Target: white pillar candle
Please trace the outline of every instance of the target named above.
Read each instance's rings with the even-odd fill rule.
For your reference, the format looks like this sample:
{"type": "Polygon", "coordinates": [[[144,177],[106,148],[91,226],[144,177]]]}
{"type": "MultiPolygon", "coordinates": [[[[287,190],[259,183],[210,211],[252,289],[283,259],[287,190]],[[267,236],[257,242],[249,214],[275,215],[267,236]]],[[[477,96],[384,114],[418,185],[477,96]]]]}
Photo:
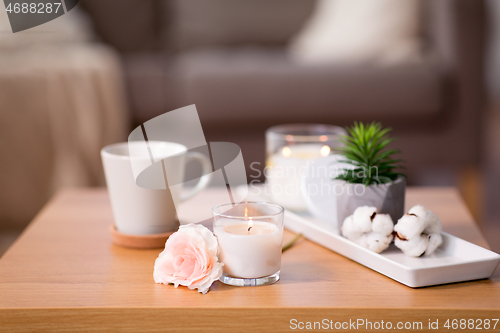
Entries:
{"type": "Polygon", "coordinates": [[[251,219],[241,220],[220,218],[214,226],[214,232],[218,239],[220,250],[220,258],[224,265],[223,269],[225,274],[233,277],[249,279],[268,276],[276,273],[280,270],[283,229],[272,223],[261,221],[255,221],[251,219]]]}
{"type": "Polygon", "coordinates": [[[322,144],[297,144],[284,147],[277,153],[268,158],[266,174],[266,180],[269,185],[274,202],[295,211],[306,211],[307,207],[302,194],[301,185],[302,178],[305,174],[310,163],[318,158],[330,155],[330,146],[322,144]]]}

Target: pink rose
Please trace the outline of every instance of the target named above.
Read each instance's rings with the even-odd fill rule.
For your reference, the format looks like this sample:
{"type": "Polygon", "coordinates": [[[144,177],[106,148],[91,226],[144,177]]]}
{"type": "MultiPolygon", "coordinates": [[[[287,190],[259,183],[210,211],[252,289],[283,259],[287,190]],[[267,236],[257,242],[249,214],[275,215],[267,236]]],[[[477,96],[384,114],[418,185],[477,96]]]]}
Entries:
{"type": "Polygon", "coordinates": [[[176,288],[180,285],[186,286],[191,289],[196,289],[203,294],[207,293],[212,283],[222,275],[222,263],[218,262],[218,243],[216,238],[211,231],[202,225],[194,224],[180,226],[179,230],[171,235],[167,240],[164,251],[160,253],[155,263],[154,272],[154,279],[156,283],[161,283],[166,284],[173,283],[176,288]]]}

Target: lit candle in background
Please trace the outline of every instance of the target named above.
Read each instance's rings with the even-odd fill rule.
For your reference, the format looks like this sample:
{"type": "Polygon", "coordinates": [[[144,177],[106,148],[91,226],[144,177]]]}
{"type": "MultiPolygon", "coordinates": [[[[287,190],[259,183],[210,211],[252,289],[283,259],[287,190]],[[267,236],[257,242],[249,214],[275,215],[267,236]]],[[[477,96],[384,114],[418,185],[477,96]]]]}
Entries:
{"type": "Polygon", "coordinates": [[[344,129],[336,126],[320,124],[288,124],[271,127],[266,132],[266,167],[265,172],[267,188],[271,195],[273,201],[289,209],[296,211],[306,211],[307,207],[302,190],[303,180],[310,164],[320,158],[326,157],[336,152],[342,144],[339,140],[339,136],[347,134],[344,129]]]}
{"type": "Polygon", "coordinates": [[[225,275],[233,278],[248,279],[255,279],[270,276],[280,272],[282,242],[283,234],[283,211],[281,207],[277,205],[266,203],[242,203],[236,205],[247,205],[252,206],[250,217],[248,207],[244,207],[244,214],[230,218],[226,214],[214,215],[214,233],[217,237],[219,243],[220,253],[220,260],[224,265],[223,270],[225,275]],[[277,213],[273,215],[266,216],[266,212],[259,210],[260,206],[271,206],[280,208],[274,209],[277,213]]]}
{"type": "Polygon", "coordinates": [[[269,157],[267,162],[266,179],[270,189],[274,202],[295,211],[303,211],[307,209],[302,193],[301,186],[301,179],[305,174],[310,163],[319,158],[328,156],[331,151],[329,145],[315,144],[297,144],[283,147],[280,152],[269,157]]]}

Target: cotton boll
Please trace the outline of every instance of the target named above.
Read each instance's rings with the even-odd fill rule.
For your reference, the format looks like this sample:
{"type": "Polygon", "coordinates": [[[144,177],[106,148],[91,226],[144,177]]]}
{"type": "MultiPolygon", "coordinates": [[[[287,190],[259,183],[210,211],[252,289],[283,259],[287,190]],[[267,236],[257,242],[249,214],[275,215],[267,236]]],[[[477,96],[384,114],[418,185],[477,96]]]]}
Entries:
{"type": "Polygon", "coordinates": [[[416,215],[420,218],[424,219],[426,223],[426,227],[423,232],[428,234],[441,233],[442,229],[441,222],[437,216],[431,211],[427,209],[421,205],[416,205],[409,210],[408,214],[412,214],[416,215]]]}
{"type": "Polygon", "coordinates": [[[428,244],[427,248],[425,252],[425,255],[431,255],[442,243],[443,242],[442,237],[440,233],[436,233],[428,235],[428,244]]]}
{"type": "Polygon", "coordinates": [[[359,207],[354,211],[353,216],[354,223],[361,232],[371,232],[372,230],[372,220],[375,215],[377,211],[376,207],[362,206],[363,207],[359,207]]]}
{"type": "Polygon", "coordinates": [[[428,234],[440,234],[442,231],[442,227],[440,219],[433,213],[430,211],[428,211],[427,224],[426,228],[425,228],[424,232],[428,234]]]}
{"type": "Polygon", "coordinates": [[[362,234],[360,237],[354,240],[355,243],[365,248],[368,248],[368,239],[367,234],[362,234]]]}
{"type": "Polygon", "coordinates": [[[373,232],[367,235],[367,248],[372,251],[378,253],[382,252],[383,251],[388,248],[393,238],[392,234],[386,235],[388,234],[382,234],[374,232],[373,232]]]}
{"type": "Polygon", "coordinates": [[[394,227],[394,231],[398,233],[394,244],[403,251],[406,255],[416,257],[422,255],[425,251],[425,255],[431,255],[442,243],[442,238],[441,234],[442,228],[439,218],[432,212],[421,205],[416,205],[410,209],[408,213],[402,217],[394,227]]]}
{"type": "Polygon", "coordinates": [[[405,255],[414,257],[418,257],[422,255],[426,250],[429,242],[427,237],[425,235],[421,235],[408,240],[403,240],[397,237],[396,236],[395,243],[396,247],[397,247],[403,251],[405,255]]]}
{"type": "Polygon", "coordinates": [[[408,214],[412,214],[417,216],[423,219],[427,219],[428,210],[423,206],[421,205],[414,205],[408,212],[408,214]]]}
{"type": "Polygon", "coordinates": [[[341,228],[343,236],[352,241],[353,241],[359,238],[362,234],[363,233],[359,231],[354,224],[353,219],[353,215],[349,216],[345,219],[341,228]]]}
{"type": "Polygon", "coordinates": [[[385,214],[377,214],[377,209],[374,207],[363,206],[357,208],[352,215],[345,219],[341,228],[343,236],[361,246],[369,249],[374,252],[379,253],[386,249],[392,241],[393,237],[392,233],[393,229],[393,222],[390,216],[385,214]]]}
{"type": "Polygon", "coordinates": [[[387,214],[376,214],[374,218],[373,217],[372,228],[373,232],[378,233],[385,235],[387,235],[392,234],[394,227],[394,225],[391,217],[387,214]]]}
{"type": "Polygon", "coordinates": [[[397,224],[394,227],[394,229],[398,234],[407,239],[411,239],[421,234],[424,230],[426,226],[426,221],[418,216],[416,215],[406,214],[399,219],[397,224]]]}

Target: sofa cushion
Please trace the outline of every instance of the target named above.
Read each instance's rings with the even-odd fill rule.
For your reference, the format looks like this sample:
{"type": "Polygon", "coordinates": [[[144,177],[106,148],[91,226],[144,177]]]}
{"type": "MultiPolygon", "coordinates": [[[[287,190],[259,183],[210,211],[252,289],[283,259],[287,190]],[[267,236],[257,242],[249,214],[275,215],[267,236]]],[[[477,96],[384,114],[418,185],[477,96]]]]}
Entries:
{"type": "Polygon", "coordinates": [[[283,45],[299,30],[310,15],[314,6],[314,1],[309,0],[185,0],[165,0],[164,38],[165,47],[180,50],[211,46],[222,46],[249,44],[279,44],[283,45]]]}
{"type": "Polygon", "coordinates": [[[350,124],[353,120],[370,121],[375,119],[390,125],[396,124],[400,127],[405,124],[411,127],[419,123],[428,128],[432,122],[441,117],[446,106],[445,93],[446,73],[436,70],[436,66],[430,61],[385,67],[368,65],[360,66],[336,66],[332,65],[304,66],[298,65],[288,59],[285,50],[246,49],[241,51],[229,50],[210,50],[189,52],[173,56],[159,54],[127,57],[125,62],[132,108],[137,121],[143,122],[160,114],[187,105],[196,104],[204,126],[230,126],[237,128],[248,126],[264,127],[286,122],[317,122],[339,124],[350,124]]]}
{"type": "Polygon", "coordinates": [[[444,83],[443,73],[438,72],[431,62],[400,64],[388,67],[374,66],[340,66],[330,65],[304,66],[298,65],[288,59],[284,51],[255,50],[235,51],[206,51],[192,52],[179,59],[179,69],[182,74],[184,105],[196,104],[204,125],[217,124],[249,125],[253,123],[261,123],[267,125],[286,122],[308,122],[349,123],[355,120],[389,120],[389,123],[420,120],[424,122],[439,116],[443,109],[444,83]]]}

